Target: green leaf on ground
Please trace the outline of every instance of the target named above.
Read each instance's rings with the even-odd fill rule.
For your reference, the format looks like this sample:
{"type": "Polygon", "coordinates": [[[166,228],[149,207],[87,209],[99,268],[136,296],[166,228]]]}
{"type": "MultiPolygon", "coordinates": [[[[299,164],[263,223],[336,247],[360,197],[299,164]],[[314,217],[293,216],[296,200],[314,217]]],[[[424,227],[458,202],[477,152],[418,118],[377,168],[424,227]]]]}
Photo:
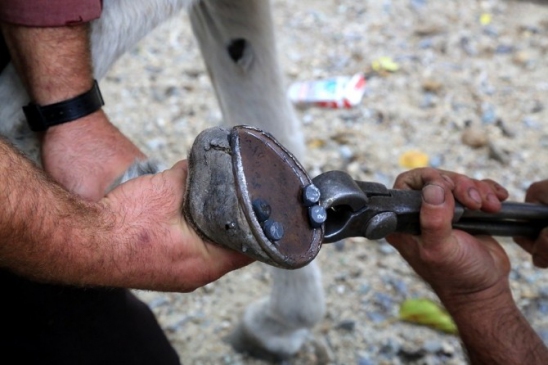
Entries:
{"type": "Polygon", "coordinates": [[[457,334],[457,328],[453,320],[446,310],[437,303],[429,299],[423,298],[415,298],[413,299],[408,299],[401,303],[399,313],[400,320],[412,323],[426,326],[451,334],[457,334]]]}

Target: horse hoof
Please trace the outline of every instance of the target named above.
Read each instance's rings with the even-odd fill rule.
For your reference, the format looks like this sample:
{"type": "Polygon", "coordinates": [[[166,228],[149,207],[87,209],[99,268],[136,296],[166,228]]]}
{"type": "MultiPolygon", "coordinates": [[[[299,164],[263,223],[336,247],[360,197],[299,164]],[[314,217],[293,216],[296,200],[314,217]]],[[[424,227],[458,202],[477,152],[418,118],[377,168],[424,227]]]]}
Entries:
{"type": "Polygon", "coordinates": [[[309,218],[310,203],[303,201],[303,190],[313,182],[298,161],[269,134],[255,128],[246,126],[238,126],[228,130],[217,127],[208,129],[199,134],[194,143],[189,158],[189,171],[184,209],[185,218],[203,238],[236,250],[268,264],[287,269],[296,269],[306,265],[315,258],[320,249],[324,231],[323,225],[317,226],[312,225],[309,218]]]}

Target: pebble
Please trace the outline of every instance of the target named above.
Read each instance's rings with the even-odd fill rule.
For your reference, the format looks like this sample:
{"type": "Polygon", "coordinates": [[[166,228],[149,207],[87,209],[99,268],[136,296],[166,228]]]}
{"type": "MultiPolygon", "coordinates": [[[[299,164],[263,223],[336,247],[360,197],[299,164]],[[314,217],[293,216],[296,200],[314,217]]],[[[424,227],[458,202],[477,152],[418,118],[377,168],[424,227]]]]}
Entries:
{"type": "Polygon", "coordinates": [[[358,357],[357,364],[358,365],[377,365],[377,363],[372,360],[371,359],[368,355],[361,355],[358,357]]]}
{"type": "Polygon", "coordinates": [[[367,313],[366,311],[367,316],[371,321],[372,322],[377,324],[385,321],[386,320],[386,316],[381,313],[368,311],[367,313]]]}
{"type": "Polygon", "coordinates": [[[348,319],[349,320],[344,320],[340,322],[336,325],[336,328],[351,332],[352,331],[353,331],[356,325],[356,322],[357,321],[348,319]]]}
{"type": "Polygon", "coordinates": [[[394,356],[398,354],[400,352],[401,348],[401,343],[397,340],[393,338],[388,338],[382,345],[379,352],[383,355],[394,356]]]}
{"type": "Polygon", "coordinates": [[[481,120],[483,124],[490,124],[494,123],[497,119],[497,116],[493,106],[492,105],[487,103],[483,103],[482,105],[482,109],[481,120]]]}
{"type": "Polygon", "coordinates": [[[353,159],[354,155],[354,153],[350,147],[346,145],[344,145],[339,147],[339,152],[342,159],[346,161],[350,161],[353,159]]]}
{"type": "Polygon", "coordinates": [[[426,352],[435,354],[436,353],[440,352],[443,348],[443,343],[439,340],[435,339],[431,339],[426,341],[425,341],[422,347],[426,352]]]}
{"type": "Polygon", "coordinates": [[[489,142],[488,145],[489,157],[499,162],[503,165],[508,165],[510,161],[510,154],[506,151],[498,146],[497,144],[493,142],[489,142]]]}
{"type": "Polygon", "coordinates": [[[382,242],[378,245],[378,249],[382,254],[386,255],[390,255],[396,253],[397,251],[395,248],[385,241],[383,242],[382,242]]]}
{"type": "Polygon", "coordinates": [[[465,127],[462,133],[461,138],[462,143],[470,147],[475,148],[480,148],[486,146],[489,142],[488,138],[484,129],[475,125],[471,122],[467,122],[465,127]]]}

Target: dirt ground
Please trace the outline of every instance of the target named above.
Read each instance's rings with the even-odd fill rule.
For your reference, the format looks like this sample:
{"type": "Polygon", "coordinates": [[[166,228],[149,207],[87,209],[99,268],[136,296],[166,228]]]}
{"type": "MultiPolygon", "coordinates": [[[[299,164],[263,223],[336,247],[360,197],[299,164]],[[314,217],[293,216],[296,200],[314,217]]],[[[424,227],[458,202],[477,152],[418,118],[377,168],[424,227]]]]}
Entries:
{"type": "MultiPolygon", "coordinates": [[[[358,180],[375,181],[391,186],[397,174],[406,169],[398,161],[405,152],[417,150],[429,156],[429,165],[457,171],[479,178],[493,178],[509,189],[512,200],[521,201],[530,183],[548,176],[548,54],[548,6],[541,3],[497,0],[378,0],[273,0],[279,50],[288,83],[362,72],[368,74],[367,89],[362,102],[354,109],[338,110],[311,108],[298,110],[310,149],[304,164],[312,176],[334,169],[346,170],[358,180]],[[400,67],[394,72],[371,72],[371,62],[388,56],[400,67]],[[463,136],[472,133],[481,146],[475,149],[463,136]]],[[[398,306],[406,298],[421,297],[436,298],[386,242],[349,239],[343,246],[325,245],[318,257],[322,269],[328,309],[326,319],[315,329],[310,343],[288,364],[462,364],[466,362],[457,337],[397,320],[398,306]]],[[[157,29],[121,60],[101,84],[111,119],[147,153],[172,163],[186,156],[195,136],[203,129],[221,123],[222,118],[185,12],[157,29]]],[[[235,352],[222,340],[234,327],[245,305],[267,294],[271,283],[267,268],[254,264],[190,294],[138,293],[153,308],[184,364],[261,364],[265,363],[235,352]]],[[[512,261],[512,287],[518,304],[540,335],[548,342],[548,273],[531,267],[530,258],[506,239],[502,241],[512,261]]]]}

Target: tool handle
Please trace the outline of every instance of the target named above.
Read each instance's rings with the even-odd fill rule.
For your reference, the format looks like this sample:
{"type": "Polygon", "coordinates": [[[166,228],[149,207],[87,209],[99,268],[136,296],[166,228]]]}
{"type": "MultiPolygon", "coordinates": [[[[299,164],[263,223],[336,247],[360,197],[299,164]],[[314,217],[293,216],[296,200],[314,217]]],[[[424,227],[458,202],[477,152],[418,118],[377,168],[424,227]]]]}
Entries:
{"type": "MultiPolygon", "coordinates": [[[[348,237],[365,237],[373,240],[383,238],[392,233],[420,234],[420,211],[422,204],[422,194],[420,190],[388,189],[382,184],[354,180],[346,173],[339,171],[332,171],[321,174],[312,180],[323,194],[320,203],[327,211],[327,219],[324,226],[325,230],[323,243],[335,242],[348,237]]],[[[456,201],[453,222],[453,227],[475,235],[510,236],[521,236],[535,238],[544,227],[548,227],[548,206],[528,203],[503,202],[499,212],[491,213],[468,209],[456,201]]]]}
{"type": "Polygon", "coordinates": [[[474,234],[484,234],[496,236],[517,236],[535,238],[544,227],[548,227],[548,206],[530,203],[503,202],[502,207],[497,213],[487,213],[480,211],[475,211],[466,209],[461,206],[455,207],[455,215],[453,227],[474,234]]]}
{"type": "Polygon", "coordinates": [[[542,229],[548,226],[546,223],[542,224],[536,224],[533,222],[513,222],[509,221],[505,222],[479,221],[466,221],[454,223],[452,228],[462,230],[473,235],[487,235],[503,237],[519,237],[536,238],[542,229]]]}
{"type": "MultiPolygon", "coordinates": [[[[452,227],[456,229],[462,230],[474,235],[487,235],[505,237],[526,237],[533,238],[537,237],[542,229],[548,226],[548,206],[538,204],[511,202],[503,202],[502,207],[497,213],[487,213],[482,211],[465,209],[460,203],[456,204],[452,227]]],[[[411,219],[407,217],[408,223],[398,227],[398,232],[416,234],[420,233],[419,217],[415,216],[411,219]]]]}

